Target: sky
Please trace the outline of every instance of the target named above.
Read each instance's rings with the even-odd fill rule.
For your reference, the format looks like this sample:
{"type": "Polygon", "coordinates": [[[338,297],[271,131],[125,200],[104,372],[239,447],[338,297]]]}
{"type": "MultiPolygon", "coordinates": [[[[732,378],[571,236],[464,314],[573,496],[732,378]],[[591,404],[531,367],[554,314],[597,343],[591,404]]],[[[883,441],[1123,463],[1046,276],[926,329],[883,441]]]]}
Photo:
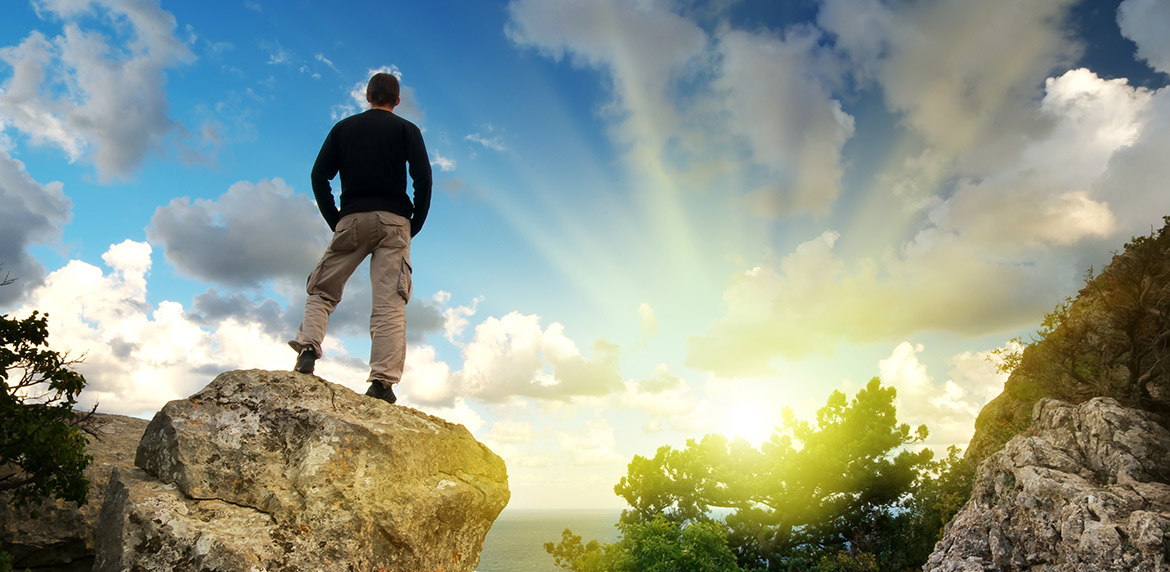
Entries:
{"type": "MultiPolygon", "coordinates": [[[[413,242],[414,296],[408,307],[408,358],[398,402],[462,424],[507,462],[513,508],[621,508],[613,490],[631,458],[714,432],[762,441],[786,407],[809,419],[835,389],[851,395],[874,376],[897,388],[899,420],[928,427],[934,450],[968,443],[978,410],[1004,387],[990,353],[1036,330],[1043,316],[1134,236],[1151,233],[1170,211],[1170,0],[564,0],[357,2],[242,0],[10,0],[0,8],[0,270],[17,281],[0,289],[0,311],[16,316],[48,312],[51,346],[84,360],[76,367],[89,381],[80,405],[149,419],[165,402],[194,394],[222,371],[248,368],[291,370],[307,278],[331,236],[313,201],[308,172],[332,123],[365,108],[363,86],[376,70],[398,74],[404,91],[397,113],[421,127],[435,176],[434,199],[425,227],[413,242]]],[[[362,265],[332,319],[317,375],[363,393],[368,373],[370,284],[362,265]]]]}

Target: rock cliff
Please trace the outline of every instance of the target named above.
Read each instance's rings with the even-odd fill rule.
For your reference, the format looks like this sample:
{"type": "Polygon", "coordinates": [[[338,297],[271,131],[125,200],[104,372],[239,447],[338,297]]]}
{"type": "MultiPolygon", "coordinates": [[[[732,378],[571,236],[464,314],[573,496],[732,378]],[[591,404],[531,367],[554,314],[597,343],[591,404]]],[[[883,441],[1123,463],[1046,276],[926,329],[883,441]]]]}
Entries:
{"type": "Polygon", "coordinates": [[[509,497],[504,462],[461,427],[409,408],[388,405],[311,375],[253,370],[224,373],[191,398],[170,402],[152,419],[137,449],[136,468],[114,471],[100,515],[95,571],[135,570],[164,571],[184,569],[214,571],[293,570],[346,571],[474,571],[484,538],[509,497]]]}
{"type": "Polygon", "coordinates": [[[7,495],[0,494],[0,545],[5,545],[14,558],[14,569],[21,570],[30,567],[42,572],[75,572],[90,571],[93,561],[96,523],[111,471],[115,468],[133,468],[135,450],[147,425],[147,421],[135,418],[97,413],[92,418],[91,435],[86,449],[92,460],[84,473],[89,482],[88,502],[81,506],[61,501],[44,502],[37,506],[18,510],[9,505],[7,495]],[[34,519],[32,511],[39,513],[34,519]]]}
{"type": "Polygon", "coordinates": [[[1010,440],[1002,449],[988,457],[979,467],[971,498],[947,527],[924,569],[933,572],[957,572],[1029,570],[1062,571],[1085,570],[1170,571],[1170,434],[1154,413],[1121,407],[1113,398],[1095,398],[1078,406],[1047,398],[1036,403],[1030,430],[1010,440]]]}
{"type": "Polygon", "coordinates": [[[0,511],[0,541],[9,545],[19,565],[58,572],[198,570],[202,572],[351,571],[469,572],[475,569],[486,533],[509,499],[505,463],[462,427],[406,407],[388,405],[311,375],[253,370],[223,373],[196,395],[169,403],[150,422],[117,416],[99,416],[98,435],[87,448],[94,459],[86,473],[92,485],[87,505],[44,504],[39,517],[5,507],[0,511]]]}

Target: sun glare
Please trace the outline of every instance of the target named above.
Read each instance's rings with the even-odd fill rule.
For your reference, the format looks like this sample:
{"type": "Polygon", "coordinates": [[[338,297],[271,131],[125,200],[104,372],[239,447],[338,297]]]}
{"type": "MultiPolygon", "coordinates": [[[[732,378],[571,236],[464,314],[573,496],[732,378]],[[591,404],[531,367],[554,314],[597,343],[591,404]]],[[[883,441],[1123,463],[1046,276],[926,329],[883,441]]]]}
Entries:
{"type": "Polygon", "coordinates": [[[725,416],[722,430],[723,434],[729,438],[741,437],[754,446],[758,446],[766,440],[772,433],[774,428],[779,425],[780,419],[778,411],[766,407],[762,404],[753,402],[741,402],[730,407],[725,416]]]}

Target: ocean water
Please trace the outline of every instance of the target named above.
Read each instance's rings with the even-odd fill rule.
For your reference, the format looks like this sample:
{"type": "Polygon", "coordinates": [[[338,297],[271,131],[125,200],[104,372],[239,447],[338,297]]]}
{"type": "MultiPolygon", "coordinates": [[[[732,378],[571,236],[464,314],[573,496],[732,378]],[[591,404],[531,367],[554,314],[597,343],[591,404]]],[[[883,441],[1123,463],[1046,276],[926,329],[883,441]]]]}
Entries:
{"type": "Polygon", "coordinates": [[[545,542],[559,543],[564,529],[569,528],[586,543],[591,540],[611,542],[618,538],[618,531],[614,526],[620,515],[620,510],[574,511],[544,510],[517,510],[505,509],[497,519],[485,539],[480,563],[475,572],[564,572],[554,565],[553,558],[542,548],[545,542]]]}

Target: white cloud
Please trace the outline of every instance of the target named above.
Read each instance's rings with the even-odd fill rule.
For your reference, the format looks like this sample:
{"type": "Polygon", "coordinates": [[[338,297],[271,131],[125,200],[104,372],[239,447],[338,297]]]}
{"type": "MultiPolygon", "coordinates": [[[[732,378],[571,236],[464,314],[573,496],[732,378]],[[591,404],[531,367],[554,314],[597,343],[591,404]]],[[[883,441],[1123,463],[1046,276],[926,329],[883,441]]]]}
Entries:
{"type": "MultiPolygon", "coordinates": [[[[460,424],[467,428],[475,437],[487,423],[479,413],[472,408],[464,398],[457,398],[450,407],[438,407],[428,404],[422,404],[416,405],[419,409],[453,423],[460,424]]],[[[477,437],[482,439],[482,435],[477,437]]]]}
{"type": "Polygon", "coordinates": [[[475,327],[475,338],[463,348],[464,368],[452,376],[458,394],[477,397],[489,402],[500,402],[516,396],[524,396],[561,400],[576,396],[597,396],[609,394],[620,388],[620,378],[617,372],[617,347],[600,340],[595,344],[592,358],[585,357],[573,341],[566,337],[562,324],[554,323],[542,329],[539,316],[511,312],[501,318],[489,317],[475,327]]]}
{"type": "MultiPolygon", "coordinates": [[[[457,340],[469,324],[469,318],[475,314],[479,303],[484,299],[481,297],[476,297],[470,306],[457,306],[446,308],[443,312],[444,323],[443,326],[444,334],[447,340],[454,344],[458,343],[457,340]]],[[[449,294],[441,292],[436,295],[436,300],[439,300],[439,296],[443,296],[442,303],[446,303],[449,298],[449,294]]]]}
{"type": "Polygon", "coordinates": [[[54,57],[53,47],[40,32],[35,31],[17,46],[0,49],[0,57],[13,68],[13,75],[4,83],[0,92],[0,110],[10,124],[28,134],[34,144],[50,143],[60,147],[69,157],[70,161],[75,161],[81,157],[86,147],[86,140],[62,117],[68,112],[66,103],[45,98],[41,93],[47,70],[54,57]]]}
{"type": "Polygon", "coordinates": [[[1131,144],[1116,151],[1109,159],[1107,172],[1092,184],[1092,195],[1108,203],[1119,222],[1119,229],[1133,235],[1144,234],[1162,226],[1162,217],[1170,213],[1170,203],[1167,199],[1167,183],[1170,179],[1170,161],[1165,160],[1170,146],[1170,88],[1164,87],[1155,93],[1138,113],[1141,127],[1140,132],[1131,144]]]}
{"type": "Polygon", "coordinates": [[[401,383],[395,387],[405,399],[424,404],[453,404],[456,398],[451,382],[451,369],[449,365],[438,359],[434,346],[421,345],[417,346],[408,346],[406,361],[401,383]]]}
{"type": "Polygon", "coordinates": [[[530,444],[537,438],[531,423],[524,421],[514,421],[505,419],[497,421],[493,424],[488,438],[497,443],[530,444]]]}
{"type": "Polygon", "coordinates": [[[503,137],[498,135],[496,136],[485,136],[478,133],[473,133],[465,136],[465,140],[478,144],[488,149],[500,152],[504,152],[509,150],[507,146],[503,141],[503,137]]]}
{"type": "Polygon", "coordinates": [[[879,376],[885,385],[895,387],[897,391],[898,420],[916,426],[924,423],[931,431],[926,444],[942,448],[952,445],[965,447],[974,432],[974,422],[983,406],[1002,391],[1007,375],[996,372],[994,364],[986,360],[992,352],[965,352],[952,358],[951,378],[940,384],[935,382],[918,358],[925,350],[924,345],[901,342],[892,352],[889,358],[879,361],[879,376]]]}
{"type": "Polygon", "coordinates": [[[278,40],[272,40],[268,41],[261,41],[260,46],[268,55],[268,59],[266,63],[270,65],[295,65],[296,56],[293,52],[283,47],[278,40]]]}
{"type": "Polygon", "coordinates": [[[432,151],[433,158],[431,160],[431,166],[437,166],[441,171],[446,172],[454,171],[456,167],[456,163],[454,159],[443,156],[437,152],[432,151]]]}
{"type": "Polygon", "coordinates": [[[316,60],[324,64],[335,72],[339,72],[338,68],[334,64],[333,62],[322,54],[316,54],[315,57],[316,60]]]}
{"type": "MultiPolygon", "coordinates": [[[[826,0],[817,22],[835,36],[835,46],[852,61],[859,72],[878,81],[890,110],[901,114],[902,124],[920,137],[927,151],[935,156],[932,170],[896,169],[894,177],[903,180],[901,188],[930,192],[955,168],[961,172],[982,174],[1014,158],[1023,139],[1017,135],[1041,132],[1044,126],[1032,110],[1039,80],[1073,59],[1079,51],[1062,24],[1073,0],[1046,0],[1024,3],[1007,0],[976,2],[907,3],[891,4],[873,0],[826,0]]],[[[912,156],[918,154],[913,144],[893,150],[912,156]]]]}
{"type": "Polygon", "coordinates": [[[71,201],[64,195],[62,183],[39,184],[26,172],[24,164],[0,150],[0,222],[0,281],[8,276],[17,281],[0,289],[0,307],[19,299],[22,294],[39,284],[44,274],[43,266],[26,250],[32,245],[52,242],[58,238],[63,224],[70,218],[71,201]]]}
{"type": "Polygon", "coordinates": [[[650,375],[640,380],[626,380],[625,389],[618,401],[620,407],[646,412],[651,418],[643,425],[643,430],[650,433],[662,431],[667,423],[678,431],[693,428],[694,424],[688,418],[699,404],[688,384],[671,372],[667,364],[658,364],[650,375]]]}
{"type": "Polygon", "coordinates": [[[821,34],[811,28],[796,28],[788,31],[783,38],[773,34],[726,30],[719,36],[718,47],[722,61],[715,87],[725,94],[725,108],[733,130],[748,141],[752,161],[770,170],[768,186],[753,191],[748,198],[757,211],[776,217],[793,212],[826,213],[839,194],[843,173],[842,148],[854,132],[854,120],[831,95],[831,87],[839,81],[840,67],[821,46],[821,34]]]}
{"type": "Polygon", "coordinates": [[[557,439],[562,449],[569,454],[572,463],[578,465],[594,465],[624,462],[624,459],[616,453],[616,446],[613,429],[605,419],[597,419],[586,422],[586,426],[575,434],[563,431],[557,433],[557,439]]]}
{"type": "Polygon", "coordinates": [[[1118,6],[1117,19],[1123,35],[1133,41],[1137,46],[1137,55],[1146,60],[1153,69],[1170,75],[1170,4],[1162,0],[1125,0],[1118,6]]]}
{"type": "Polygon", "coordinates": [[[1134,234],[1145,234],[1167,210],[1157,173],[1166,174],[1165,161],[1156,158],[1169,144],[1156,126],[1170,123],[1161,100],[1170,96],[1131,87],[1123,80],[1104,80],[1086,70],[1073,70],[1047,81],[1045,97],[1033,103],[1033,112],[1048,126],[1041,134],[1017,133],[1026,143],[1017,147],[1014,160],[1002,162],[996,171],[977,178],[958,177],[949,196],[936,195],[921,203],[923,218],[908,210],[889,214],[903,217],[911,238],[891,247],[857,248],[864,238],[828,231],[779,258],[772,256],[751,270],[735,275],[723,294],[728,309],[706,335],[692,339],[688,364],[726,375],[760,375],[772,372],[768,362],[775,356],[799,357],[831,353],[838,344],[903,339],[917,332],[939,330],[978,335],[1020,326],[1054,305],[1053,292],[1070,292],[1080,278],[1085,250],[1134,234]],[[843,240],[854,242],[854,255],[847,259],[834,246],[843,240]]]}
{"type": "Polygon", "coordinates": [[[295,194],[282,179],[253,183],[242,181],[234,184],[216,200],[177,198],[157,209],[146,234],[151,241],[164,247],[166,258],[183,274],[208,281],[232,285],[255,285],[272,278],[286,278],[297,281],[303,280],[318,261],[328,240],[328,228],[321,219],[312,198],[295,194]],[[263,211],[264,216],[254,216],[263,211]]]}
{"type": "Polygon", "coordinates": [[[154,306],[147,302],[147,279],[150,268],[151,247],[145,243],[126,241],[112,246],[102,257],[108,271],[76,259],[48,275],[42,285],[30,292],[14,315],[25,315],[35,309],[49,314],[50,344],[56,349],[85,359],[77,368],[89,382],[80,402],[83,407],[98,402],[104,412],[149,416],[166,402],[196,392],[221,371],[239,368],[286,369],[294,357],[283,339],[267,332],[260,323],[229,318],[219,323],[214,332],[203,329],[178,302],[164,301],[154,306]]]}
{"type": "Polygon", "coordinates": [[[49,40],[39,32],[33,32],[18,46],[0,49],[0,57],[14,67],[14,75],[5,82],[0,97],[0,114],[8,117],[14,127],[27,134],[33,142],[54,144],[75,161],[89,153],[101,179],[128,178],[149,152],[164,149],[164,140],[179,124],[168,117],[165,90],[166,68],[194,59],[187,46],[175,36],[175,17],[153,4],[128,0],[100,0],[81,1],[43,0],[33,3],[40,15],[50,14],[64,21],[63,33],[49,40]],[[100,32],[81,27],[80,18],[91,11],[101,12],[106,19],[131,31],[131,38],[125,46],[112,46],[100,32]]]}

